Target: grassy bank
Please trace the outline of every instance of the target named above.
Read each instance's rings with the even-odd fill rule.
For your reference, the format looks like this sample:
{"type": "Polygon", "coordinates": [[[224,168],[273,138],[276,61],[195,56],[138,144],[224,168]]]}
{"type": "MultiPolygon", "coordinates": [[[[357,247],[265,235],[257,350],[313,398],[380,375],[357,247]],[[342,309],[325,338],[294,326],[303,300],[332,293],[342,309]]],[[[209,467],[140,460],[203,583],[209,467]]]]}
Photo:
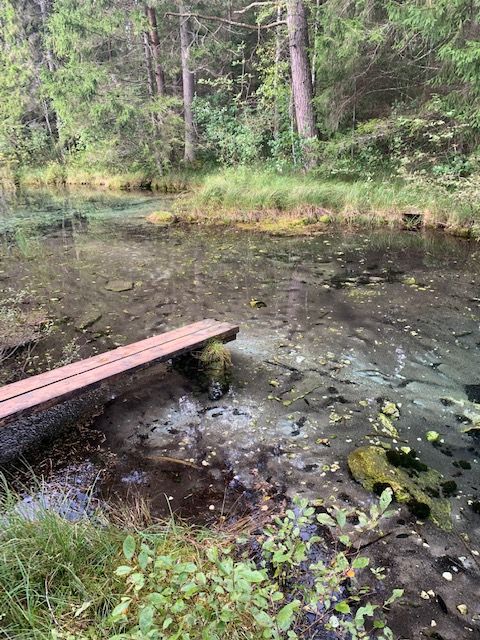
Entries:
{"type": "Polygon", "coordinates": [[[113,522],[100,512],[73,522],[43,508],[33,509],[35,502],[19,507],[17,498],[7,491],[0,506],[0,635],[18,640],[86,640],[201,639],[257,640],[309,637],[301,634],[306,627],[334,629],[340,638],[354,637],[387,639],[393,637],[386,626],[385,612],[403,593],[396,589],[390,597],[377,595],[364,579],[370,559],[359,555],[359,536],[377,527],[390,502],[391,494],[385,492],[369,514],[347,513],[335,508],[320,513],[301,500],[281,518],[252,522],[236,523],[235,529],[197,529],[173,522],[151,524],[144,505],[116,510],[113,522]],[[357,636],[366,627],[373,630],[357,636]],[[318,535],[311,535],[312,527],[317,529],[318,535]],[[376,605],[370,604],[370,597],[378,601],[376,605]],[[301,533],[310,531],[310,538],[301,533]]]}
{"type": "Polygon", "coordinates": [[[112,190],[124,190],[128,191],[143,190],[150,190],[165,193],[178,193],[186,190],[196,179],[192,172],[184,171],[171,172],[162,176],[157,176],[141,171],[133,171],[120,173],[75,167],[62,165],[58,163],[51,163],[42,167],[32,168],[25,168],[18,173],[18,181],[21,186],[28,187],[87,187],[112,190]]]}
{"type": "Polygon", "coordinates": [[[442,227],[462,235],[478,235],[480,223],[480,201],[459,191],[451,193],[441,187],[418,183],[396,182],[392,180],[360,181],[330,180],[296,174],[281,175],[273,172],[239,169],[227,170],[207,175],[198,189],[181,203],[182,210],[193,220],[217,223],[234,223],[251,226],[267,231],[302,233],[335,221],[355,225],[374,225],[442,227]]]}
{"type": "Polygon", "coordinates": [[[273,171],[240,167],[207,172],[194,169],[172,172],[158,178],[141,172],[114,174],[68,167],[52,163],[41,168],[24,170],[19,174],[20,184],[27,187],[78,187],[83,186],[113,190],[137,190],[146,189],[163,193],[186,193],[177,204],[178,217],[189,222],[219,224],[232,224],[278,234],[307,234],[333,223],[356,226],[388,226],[400,228],[441,227],[452,233],[466,237],[480,237],[480,177],[465,179],[448,188],[440,183],[387,179],[355,180],[327,179],[316,176],[293,173],[280,174],[273,171]]]}

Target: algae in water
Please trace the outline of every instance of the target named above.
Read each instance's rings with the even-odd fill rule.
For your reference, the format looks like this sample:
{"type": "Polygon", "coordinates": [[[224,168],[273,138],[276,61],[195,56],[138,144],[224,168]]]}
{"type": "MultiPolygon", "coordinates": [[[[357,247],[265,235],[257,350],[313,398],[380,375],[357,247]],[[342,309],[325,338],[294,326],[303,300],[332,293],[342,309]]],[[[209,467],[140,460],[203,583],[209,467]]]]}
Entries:
{"type": "Polygon", "coordinates": [[[352,451],[348,458],[348,464],[353,477],[369,491],[378,492],[387,486],[391,487],[397,501],[408,505],[414,514],[423,519],[429,516],[436,525],[443,529],[448,530],[452,529],[450,501],[439,496],[438,488],[444,479],[440,473],[422,464],[413,465],[408,468],[406,457],[414,460],[414,454],[398,454],[405,456],[405,460],[397,460],[397,464],[392,464],[387,457],[387,453],[383,448],[374,446],[365,446],[352,451]]]}

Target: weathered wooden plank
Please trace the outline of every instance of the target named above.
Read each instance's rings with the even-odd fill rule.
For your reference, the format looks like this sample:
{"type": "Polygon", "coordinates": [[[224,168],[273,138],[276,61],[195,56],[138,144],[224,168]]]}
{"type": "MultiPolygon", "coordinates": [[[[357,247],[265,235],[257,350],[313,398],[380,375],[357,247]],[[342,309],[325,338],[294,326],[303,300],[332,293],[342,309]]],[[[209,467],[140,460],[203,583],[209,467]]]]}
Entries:
{"type": "Polygon", "coordinates": [[[152,347],[167,343],[180,337],[189,335],[201,330],[218,325],[216,320],[209,319],[198,322],[148,338],[144,340],[117,348],[113,350],[37,375],[12,383],[0,388],[0,402],[13,398],[22,394],[84,372],[120,359],[138,352],[143,351],[152,347]]]}
{"type": "MultiPolygon", "coordinates": [[[[151,364],[158,363],[202,346],[210,339],[214,338],[224,341],[234,340],[239,329],[236,325],[214,321],[190,333],[179,334],[178,330],[164,334],[168,339],[159,344],[152,344],[152,338],[128,347],[135,347],[135,351],[124,356],[101,364],[96,360],[96,366],[87,365],[88,369],[72,374],[72,368],[66,370],[71,374],[66,378],[54,380],[37,388],[30,388],[25,392],[9,398],[0,403],[0,426],[4,426],[13,420],[32,412],[42,410],[75,395],[94,388],[103,382],[111,378],[115,378],[127,372],[134,372],[151,364]],[[137,348],[147,341],[150,346],[145,349],[137,348]]],[[[34,378],[42,376],[35,376],[31,379],[34,384],[34,378]]],[[[82,361],[74,364],[81,365],[82,361]]],[[[112,353],[119,351],[115,349],[112,353]]]]}

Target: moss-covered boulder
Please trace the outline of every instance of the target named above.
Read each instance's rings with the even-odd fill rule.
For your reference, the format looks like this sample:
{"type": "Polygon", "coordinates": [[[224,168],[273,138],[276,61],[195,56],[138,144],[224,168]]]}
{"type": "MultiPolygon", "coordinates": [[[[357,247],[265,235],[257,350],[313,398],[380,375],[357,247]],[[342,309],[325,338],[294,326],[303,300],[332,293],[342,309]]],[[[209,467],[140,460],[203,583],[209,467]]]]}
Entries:
{"type": "Polygon", "coordinates": [[[169,226],[174,223],[176,219],[173,213],[166,211],[159,211],[151,213],[147,218],[147,221],[154,225],[161,226],[169,226]]]}
{"type": "Polygon", "coordinates": [[[387,451],[380,447],[372,446],[365,446],[352,451],[348,458],[348,464],[353,477],[369,491],[379,493],[388,486],[391,488],[398,502],[407,504],[415,515],[423,519],[429,516],[435,524],[443,529],[448,530],[452,528],[450,503],[447,499],[440,497],[439,488],[444,478],[440,473],[418,462],[413,456],[399,452],[397,456],[390,455],[390,461],[387,451]]]}

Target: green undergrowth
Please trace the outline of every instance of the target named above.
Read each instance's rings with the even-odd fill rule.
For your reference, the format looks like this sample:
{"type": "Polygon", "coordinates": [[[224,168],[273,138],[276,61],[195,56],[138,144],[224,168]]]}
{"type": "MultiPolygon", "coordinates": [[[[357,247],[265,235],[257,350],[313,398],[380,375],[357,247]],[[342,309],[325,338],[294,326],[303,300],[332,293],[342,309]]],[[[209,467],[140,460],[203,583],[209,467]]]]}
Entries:
{"type": "Polygon", "coordinates": [[[399,588],[386,595],[384,587],[371,586],[384,579],[384,570],[371,566],[369,558],[359,553],[361,537],[379,529],[381,520],[387,516],[392,494],[388,489],[367,513],[332,508],[319,510],[298,498],[283,515],[259,522],[250,521],[243,530],[197,528],[173,521],[151,524],[144,507],[116,512],[114,521],[99,511],[71,522],[44,508],[19,508],[17,497],[7,492],[0,509],[0,636],[22,640],[112,640],[215,639],[241,640],[309,638],[307,630],[328,629],[335,637],[392,640],[393,634],[386,624],[390,605],[404,594],[399,588]]]}
{"type": "Polygon", "coordinates": [[[467,229],[474,236],[480,223],[480,207],[477,199],[468,197],[477,187],[470,182],[465,187],[465,193],[458,186],[456,191],[450,191],[438,185],[389,179],[377,179],[352,181],[337,179],[323,179],[314,175],[288,174],[283,175],[271,171],[236,168],[225,170],[207,175],[198,189],[181,202],[180,207],[190,219],[223,224],[232,222],[253,226],[268,231],[301,231],[317,226],[324,226],[336,221],[352,225],[429,226],[442,226],[453,232],[458,229],[467,229]]]}

